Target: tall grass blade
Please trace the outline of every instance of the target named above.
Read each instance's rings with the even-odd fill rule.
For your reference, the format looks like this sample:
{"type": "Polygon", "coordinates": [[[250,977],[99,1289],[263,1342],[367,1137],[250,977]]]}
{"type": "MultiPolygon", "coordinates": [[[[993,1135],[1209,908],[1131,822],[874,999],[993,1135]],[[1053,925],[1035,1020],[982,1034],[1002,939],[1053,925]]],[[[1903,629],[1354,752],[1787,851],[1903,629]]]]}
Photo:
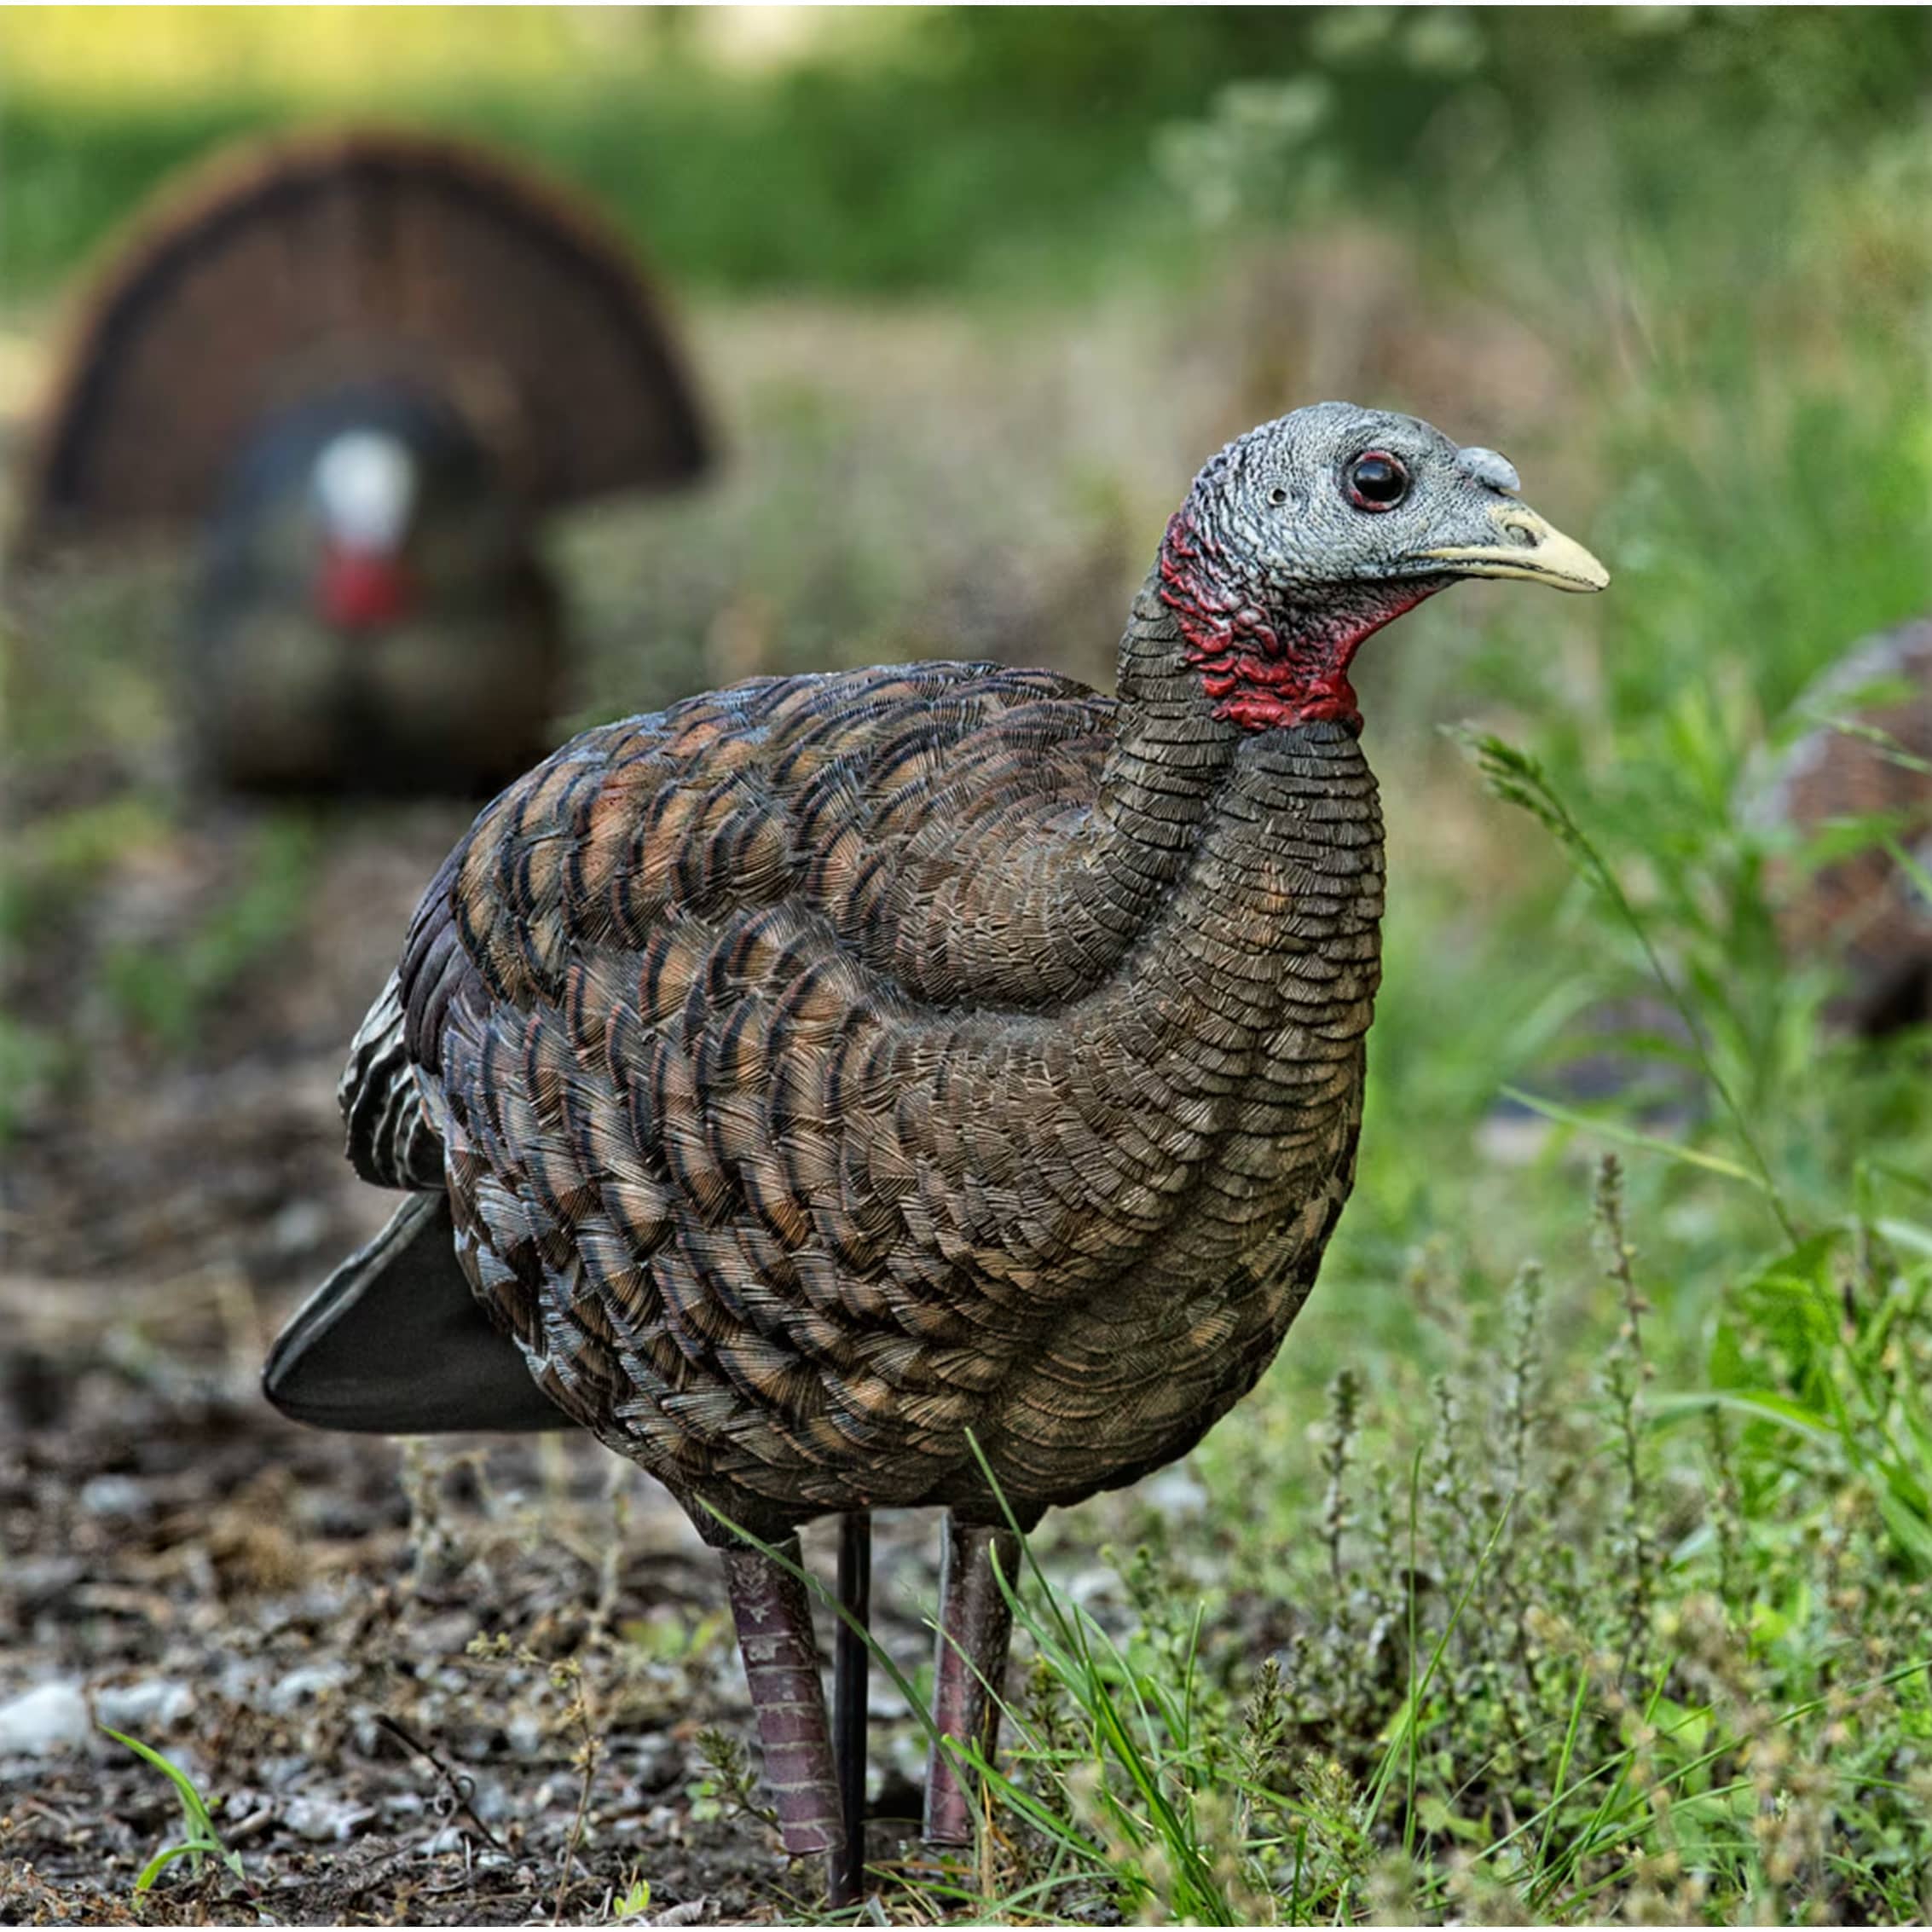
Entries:
{"type": "Polygon", "coordinates": [[[1716,1063],[1700,1015],[1663,960],[1646,923],[1627,895],[1615,871],[1576,819],[1539,761],[1495,735],[1452,727],[1450,735],[1474,755],[1481,774],[1495,795],[1524,810],[1543,824],[1571,859],[1584,878],[1598,890],[1637,941],[1652,976],[1683,1021],[1704,1075],[1718,1097],[1782,1231],[1794,1246],[1800,1237],[1755,1132],[1716,1063]]]}

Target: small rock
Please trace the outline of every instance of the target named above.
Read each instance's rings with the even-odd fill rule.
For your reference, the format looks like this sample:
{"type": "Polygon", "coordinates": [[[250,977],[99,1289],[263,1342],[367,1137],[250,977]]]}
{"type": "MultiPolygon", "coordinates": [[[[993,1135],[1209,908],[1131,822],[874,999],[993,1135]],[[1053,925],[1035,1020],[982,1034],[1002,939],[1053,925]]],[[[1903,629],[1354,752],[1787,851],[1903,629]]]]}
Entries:
{"type": "Polygon", "coordinates": [[[45,1683],[0,1705],[0,1756],[46,1756],[80,1749],[90,1738],[91,1722],[86,1701],[79,1685],[66,1680],[45,1683]]]}
{"type": "Polygon", "coordinates": [[[321,1245],[328,1232],[329,1217],[326,1206],[318,1200],[309,1198],[292,1200],[275,1215],[269,1229],[269,1241],[275,1250],[285,1257],[308,1252],[321,1245]]]}
{"type": "Polygon", "coordinates": [[[191,1686],[178,1680],[159,1678],[98,1688],[95,1694],[95,1715],[100,1722],[119,1731],[138,1733],[151,1730],[171,1731],[193,1712],[196,1698],[191,1686]]]}
{"type": "Polygon", "coordinates": [[[465,1610],[448,1614],[426,1618],[415,1626],[413,1641],[423,1656],[460,1656],[476,1629],[475,1617],[465,1610]]]}
{"type": "Polygon", "coordinates": [[[471,1795],[469,1808],[477,1819],[487,1824],[493,1824],[511,1815],[515,1809],[504,1787],[495,1781],[485,1779],[478,1781],[471,1795]]]}
{"type": "Polygon", "coordinates": [[[9,1586],[24,1610],[33,1610],[61,1599],[86,1573],[86,1565],[78,1559],[63,1556],[29,1558],[12,1566],[8,1572],[9,1586]]]}
{"type": "Polygon", "coordinates": [[[347,1680],[350,1672],[340,1663],[305,1665],[287,1673],[269,1690],[266,1701],[269,1712],[286,1715],[304,1702],[340,1687],[347,1680]]]}
{"type": "Polygon", "coordinates": [[[311,1842],[346,1842],[360,1826],[377,1816],[374,1808],[325,1798],[297,1796],[282,1806],[282,1820],[294,1834],[311,1842]]]}
{"type": "Polygon", "coordinates": [[[81,1508],[92,1516],[136,1519],[150,1513],[153,1504],[145,1485],[129,1475],[101,1474],[90,1479],[82,1485],[78,1496],[81,1508]]]}
{"type": "Polygon", "coordinates": [[[246,1704],[252,1703],[260,1684],[262,1675],[261,1661],[241,1657],[234,1657],[223,1661],[214,1688],[223,1699],[235,1704],[246,1704]]]}
{"type": "Polygon", "coordinates": [[[1208,1491],[1183,1464],[1171,1466],[1142,1485],[1140,1494],[1146,1501],[1164,1517],[1195,1516],[1206,1508],[1211,1500],[1208,1491]]]}
{"type": "Polygon", "coordinates": [[[662,1927],[676,1927],[702,1923],[709,1911],[710,1903],[707,1896],[670,1906],[645,1921],[648,1924],[662,1927]]]}
{"type": "Polygon", "coordinates": [[[1094,1565],[1075,1573],[1064,1585],[1065,1594],[1074,1603],[1083,1607],[1117,1597],[1119,1592],[1120,1581],[1117,1572],[1104,1566],[1094,1565]]]}

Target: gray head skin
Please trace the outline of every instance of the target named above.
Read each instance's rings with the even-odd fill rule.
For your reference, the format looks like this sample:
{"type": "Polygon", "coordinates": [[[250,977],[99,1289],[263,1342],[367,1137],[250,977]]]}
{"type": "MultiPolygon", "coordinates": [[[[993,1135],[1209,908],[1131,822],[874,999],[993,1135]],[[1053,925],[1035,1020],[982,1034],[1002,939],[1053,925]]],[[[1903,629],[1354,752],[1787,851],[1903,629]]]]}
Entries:
{"type": "Polygon", "coordinates": [[[1594,557],[1518,500],[1515,470],[1493,450],[1461,448],[1431,425],[1410,417],[1333,402],[1304,408],[1247,433],[1208,461],[1168,529],[1158,566],[1160,596],[1173,612],[1192,662],[1220,715],[1247,730],[1267,730],[1326,718],[1360,726],[1346,670],[1365,637],[1461,576],[1513,577],[1573,592],[1601,590],[1609,575],[1594,557]]]}

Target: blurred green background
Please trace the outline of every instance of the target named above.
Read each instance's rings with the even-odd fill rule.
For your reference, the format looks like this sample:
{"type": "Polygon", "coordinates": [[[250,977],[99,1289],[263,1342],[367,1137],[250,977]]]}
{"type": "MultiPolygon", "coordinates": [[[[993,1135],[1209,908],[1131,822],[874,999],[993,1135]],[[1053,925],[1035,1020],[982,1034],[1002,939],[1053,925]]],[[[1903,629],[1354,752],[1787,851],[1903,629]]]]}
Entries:
{"type": "MultiPolygon", "coordinates": [[[[1863,1632],[1872,1604],[1833,1606],[1813,1568],[1826,1531],[1903,1590],[1932,1569],[1932,1437],[1918,1419],[1932,1170],[1926,1039],[1852,1042],[1822,1023],[1830,966],[1788,960],[1772,938],[1766,872],[1783,848],[1739,807],[1809,680],[1866,632],[1932,609],[1932,14],[1920,9],[1341,9],[9,10],[0,17],[0,408],[18,438],[74,277],[167,172],[235,136],[352,116],[456,130],[495,142],[587,192],[633,236],[669,298],[725,443],[717,480],[686,500],[587,513],[555,536],[587,656],[576,716],[610,715],[745,672],[943,654],[1051,662],[1105,685],[1124,605],[1199,460],[1252,421],[1332,394],[1410,411],[1515,460],[1530,500],[1605,558],[1616,581],[1600,600],[1461,588],[1374,642],[1359,677],[1391,825],[1391,908],[1360,1183],[1310,1308],[1264,1388],[1195,1458],[1215,1504],[1178,1560],[1201,1588],[1305,1593],[1298,1549],[1323,1489],[1321,1391],[1345,1365],[1368,1387],[1369,1464],[1399,1472],[1455,1435],[1429,1385],[1473,1407],[1501,1376],[1505,1285],[1530,1260],[1547,1270],[1547,1414],[1623,1438],[1600,1370],[1632,1317],[1591,1247],[1593,1160],[1620,1144],[1646,1316],[1642,1501],[1582,1488],[1564,1612],[1594,1641],[1623,1614],[1615,1578],[1645,1549],[1661,1606],[1721,1590],[1766,1712],[1803,1704],[1819,1659],[1863,1632]],[[1545,1067],[1581,1014],[1660,992],[1631,927],[1536,823],[1491,796],[1447,727],[1467,720],[1532,752],[1620,888],[1705,1044],[1623,1042],[1634,1089],[1598,1103],[1601,1130],[1565,1125],[1505,1147],[1497,1095],[1545,1067]],[[1721,1493],[1748,1553],[1720,1578],[1721,1493]]],[[[449,824],[424,820],[386,927],[345,939],[338,915],[393,826],[199,818],[165,764],[165,576],[90,581],[13,620],[14,849],[0,912],[14,962],[0,1049],[17,1146],[49,1148],[26,1212],[53,1205],[125,1112],[130,1089],[255,1063],[274,1039],[321,1067],[346,1037],[449,824]]],[[[1883,1913],[1923,1898],[1920,1840],[1844,1812],[1860,1879],[1814,1894],[1883,1913]]],[[[255,1239],[281,1197],[211,1207],[171,1264],[239,1246],[271,1298],[318,1258],[255,1239]]],[[[1713,1897],[1790,1902],[1745,1808],[1715,1860],[1713,1897]]],[[[1923,1689],[1859,1737],[1883,1765],[1924,1720],[1923,1689]]],[[[1497,1818],[1444,1770],[1444,1803],[1493,1844],[1497,1818]]],[[[1375,1737],[1389,1715],[1339,1700],[1337,1735],[1375,1737]]],[[[1924,1634],[1894,1605],[1888,1669],[1924,1634]]],[[[326,1160],[327,1120],[292,1147],[326,1160]]],[[[35,1266],[87,1266],[50,1241],[35,1266]]]]}

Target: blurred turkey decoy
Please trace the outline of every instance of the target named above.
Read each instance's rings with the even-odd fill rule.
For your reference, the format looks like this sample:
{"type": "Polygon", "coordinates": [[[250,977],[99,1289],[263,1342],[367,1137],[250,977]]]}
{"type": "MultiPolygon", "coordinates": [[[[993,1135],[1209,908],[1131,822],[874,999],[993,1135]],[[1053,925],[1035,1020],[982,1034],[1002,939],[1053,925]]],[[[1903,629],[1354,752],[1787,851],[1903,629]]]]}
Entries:
{"type": "MultiPolygon", "coordinates": [[[[1923,888],[1932,868],[1932,620],[1917,619],[1865,639],[1829,667],[1796,701],[1794,715],[1815,721],[1779,755],[1756,760],[1735,802],[1738,817],[1779,848],[1767,881],[1782,963],[1822,963],[1841,984],[1825,1015],[1833,1030],[1872,1038],[1932,1021],[1932,896],[1923,888]],[[1846,846],[1838,854],[1808,864],[1797,853],[1842,830],[1846,846]],[[1912,863],[1902,865],[1884,841],[1889,837],[1912,863]]],[[[1615,1100],[1651,1131],[1675,1134],[1705,1103],[1705,1078],[1697,1064],[1696,1043],[1679,1012],[1653,992],[1591,1003],[1519,1084],[1570,1108],[1615,1100]]],[[[1480,1127],[1481,1144],[1494,1157],[1511,1164],[1536,1158],[1550,1138],[1547,1118],[1519,1101],[1494,1102],[1480,1127]]]]}
{"type": "MultiPolygon", "coordinates": [[[[324,1285],[276,1344],[265,1374],[269,1398],[303,1420],[376,1431],[583,1426],[665,1482],[723,1559],[786,1849],[830,1854],[834,1899],[855,1896],[864,1851],[864,1648],[841,1639],[830,1726],[795,1532],[816,1516],[842,1515],[840,1598],[863,1617],[871,1509],[946,1507],[934,1716],[941,1737],[991,1750],[1004,1672],[1019,1526],[1181,1456],[1256,1382],[1304,1300],[1351,1187],[1379,953],[1382,829],[1347,668],[1362,639],[1464,576],[1599,589],[1602,567],[1518,501],[1510,466],[1411,419],[1328,403],[1257,429],[1210,461],[1171,524],[1122,638],[1117,699],[1048,672],[947,662],[755,680],[583,734],[488,807],[428,888],[393,975],[358,1034],[341,1090],[351,1160],[366,1179],[412,1193],[385,1235],[324,1285]]],[[[928,1767],[927,1838],[969,1843],[976,1809],[946,1748],[928,1767]]]]}
{"type": "Polygon", "coordinates": [[[1812,867],[1782,865],[1773,882],[1779,936],[1791,957],[1825,959],[1843,975],[1844,989],[1831,1011],[1837,1022],[1868,1036],[1932,1020],[1932,900],[1923,883],[1932,867],[1932,619],[1921,618],[1865,639],[1824,674],[1797,702],[1797,713],[1819,720],[1781,756],[1745,803],[1753,821],[1789,831],[1806,844],[1844,821],[1856,848],[1812,867]],[[1887,836],[1913,864],[1901,865],[1885,842],[1887,836]]]}
{"type": "Polygon", "coordinates": [[[193,529],[201,558],[183,658],[188,711],[205,772],[236,786],[324,791],[489,790],[548,749],[566,667],[559,599],[533,544],[539,519],[552,510],[614,492],[666,488],[693,477],[705,462],[705,439],[678,354],[628,248],[572,200],[480,149],[438,139],[368,131],[283,140],[226,156],[159,200],[112,257],[85,300],[34,443],[15,556],[26,563],[72,548],[193,529]]]}

